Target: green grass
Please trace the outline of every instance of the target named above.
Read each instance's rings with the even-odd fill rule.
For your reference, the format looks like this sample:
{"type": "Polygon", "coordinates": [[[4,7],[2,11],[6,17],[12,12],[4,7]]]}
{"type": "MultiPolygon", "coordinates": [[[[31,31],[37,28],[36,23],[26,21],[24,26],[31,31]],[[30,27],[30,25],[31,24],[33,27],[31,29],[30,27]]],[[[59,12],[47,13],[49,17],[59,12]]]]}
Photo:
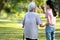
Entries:
{"type": "MultiPolygon", "coordinates": [[[[22,40],[23,39],[23,28],[22,28],[22,24],[20,23],[21,24],[18,23],[13,21],[10,21],[10,22],[9,21],[7,22],[7,21],[2,21],[0,22],[0,40],[19,40],[19,39],[22,40]]],[[[45,32],[45,27],[44,28],[39,27],[39,30],[38,30],[38,40],[46,40],[45,33],[44,32],[45,32]]],[[[56,40],[60,40],[60,25],[57,25],[60,24],[60,18],[55,19],[57,20],[56,24],[57,24],[56,26],[56,31],[59,31],[58,33],[56,33],[56,38],[55,38],[56,40]]],[[[44,18],[44,15],[41,15],[42,20],[45,22],[46,21],[46,18],[44,18]]],[[[22,20],[22,17],[21,17],[21,20],[22,20]]],[[[23,15],[22,15],[23,16],[23,15]]]]}
{"type": "MultiPolygon", "coordinates": [[[[0,40],[20,40],[18,39],[22,40],[23,38],[23,32],[22,25],[21,24],[13,23],[0,23],[0,40]]],[[[45,30],[45,26],[44,28],[39,27],[39,32],[38,33],[39,37],[38,35],[38,40],[46,40],[44,30],[45,30]]],[[[56,40],[60,40],[60,33],[57,33],[56,34],[56,40]]],[[[60,32],[60,26],[58,25],[56,25],[56,31],[59,31],[60,32]]],[[[60,21],[59,22],[60,24],[60,21]]]]}
{"type": "MultiPolygon", "coordinates": [[[[22,40],[23,38],[23,29],[21,28],[17,28],[5,27],[0,27],[0,40],[2,39],[5,40],[18,40],[18,39],[22,40]]],[[[46,40],[45,36],[45,32],[44,34],[42,29],[42,32],[39,28],[39,31],[38,36],[39,34],[38,39],[41,40],[46,40]]],[[[56,33],[56,40],[59,40],[60,38],[60,33],[56,33]]]]}
{"type": "Polygon", "coordinates": [[[5,39],[3,40],[10,39],[22,39],[23,31],[23,30],[18,28],[17,30],[17,28],[5,27],[0,27],[0,39],[5,39]]]}

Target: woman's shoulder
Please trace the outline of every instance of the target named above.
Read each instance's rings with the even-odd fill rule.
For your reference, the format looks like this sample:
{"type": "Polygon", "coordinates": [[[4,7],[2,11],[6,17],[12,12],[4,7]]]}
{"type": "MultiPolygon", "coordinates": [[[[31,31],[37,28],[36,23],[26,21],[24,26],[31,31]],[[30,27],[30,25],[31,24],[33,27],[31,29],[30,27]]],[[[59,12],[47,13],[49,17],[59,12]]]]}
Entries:
{"type": "Polygon", "coordinates": [[[26,12],[25,15],[26,15],[30,12],[26,12]]]}
{"type": "Polygon", "coordinates": [[[37,15],[39,14],[34,12],[34,15],[37,16],[39,16],[37,15]]]}

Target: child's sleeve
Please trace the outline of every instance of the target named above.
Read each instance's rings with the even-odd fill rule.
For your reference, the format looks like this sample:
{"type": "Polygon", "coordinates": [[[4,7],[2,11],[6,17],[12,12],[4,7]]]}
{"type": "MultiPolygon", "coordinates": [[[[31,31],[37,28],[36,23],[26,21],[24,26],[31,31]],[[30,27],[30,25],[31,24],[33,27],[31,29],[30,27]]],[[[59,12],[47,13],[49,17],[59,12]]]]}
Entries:
{"type": "Polygon", "coordinates": [[[47,11],[45,16],[47,19],[48,15],[48,14],[47,11]]]}
{"type": "Polygon", "coordinates": [[[53,23],[52,22],[52,15],[49,13],[47,17],[49,24],[53,23]]]}

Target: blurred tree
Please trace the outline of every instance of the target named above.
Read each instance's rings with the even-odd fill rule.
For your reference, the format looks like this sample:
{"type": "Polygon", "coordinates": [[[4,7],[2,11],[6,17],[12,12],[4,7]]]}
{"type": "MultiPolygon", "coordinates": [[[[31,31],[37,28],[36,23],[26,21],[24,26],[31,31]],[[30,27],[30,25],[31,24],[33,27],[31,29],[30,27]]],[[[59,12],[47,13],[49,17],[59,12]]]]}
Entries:
{"type": "MultiPolygon", "coordinates": [[[[22,11],[26,12],[27,10],[28,5],[29,1],[30,0],[0,0],[0,12],[3,8],[4,11],[5,9],[5,11],[9,16],[17,12],[19,13],[18,16],[22,11]]],[[[36,0],[36,2],[37,6],[41,8],[41,6],[44,6],[46,1],[47,0],[36,0]]],[[[55,4],[56,5],[57,5],[57,1],[58,0],[53,0],[55,4]],[[55,3],[55,2],[56,2],[56,3],[55,3]]],[[[58,6],[55,6],[57,8],[58,10],[58,6]]],[[[41,9],[40,8],[40,10],[41,10],[41,9]]]]}
{"type": "Polygon", "coordinates": [[[43,5],[44,4],[44,0],[36,0],[36,3],[38,7],[43,5]]]}
{"type": "Polygon", "coordinates": [[[39,12],[42,13],[44,12],[45,14],[45,6],[46,0],[36,0],[37,7],[39,8],[38,14],[39,12]]]}
{"type": "Polygon", "coordinates": [[[0,11],[3,9],[4,5],[3,0],[0,0],[0,11]]]}
{"type": "Polygon", "coordinates": [[[52,0],[47,0],[50,1],[52,0]]]}
{"type": "Polygon", "coordinates": [[[60,18],[60,0],[58,0],[59,8],[59,14],[58,14],[60,18]]]}
{"type": "Polygon", "coordinates": [[[0,0],[0,18],[1,16],[1,10],[3,9],[4,5],[3,0],[0,0]]]}

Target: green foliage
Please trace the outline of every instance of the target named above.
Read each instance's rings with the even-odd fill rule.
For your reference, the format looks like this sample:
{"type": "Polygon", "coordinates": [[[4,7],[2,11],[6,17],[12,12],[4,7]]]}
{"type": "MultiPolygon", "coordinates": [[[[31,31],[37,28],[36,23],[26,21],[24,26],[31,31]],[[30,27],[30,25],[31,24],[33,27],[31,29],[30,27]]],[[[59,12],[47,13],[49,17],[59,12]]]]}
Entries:
{"type": "Polygon", "coordinates": [[[4,5],[3,0],[0,0],[0,11],[3,9],[4,5]]]}
{"type": "MultiPolygon", "coordinates": [[[[0,0],[0,10],[3,10],[1,9],[5,10],[5,11],[9,16],[11,14],[12,16],[13,12],[17,13],[17,11],[19,15],[20,13],[23,14],[21,13],[22,11],[26,12],[27,11],[27,7],[29,2],[29,0],[0,0]]],[[[44,5],[46,0],[36,0],[36,3],[38,7],[44,5]]],[[[57,1],[58,0],[53,0],[54,4],[55,4],[55,8],[58,9],[58,5],[56,4],[58,4],[57,1]]]]}
{"type": "Polygon", "coordinates": [[[55,6],[54,6],[58,12],[58,0],[51,0],[53,1],[55,6]]]}
{"type": "Polygon", "coordinates": [[[42,6],[44,2],[42,1],[44,0],[36,0],[36,4],[41,6],[41,4],[42,6]]]}
{"type": "Polygon", "coordinates": [[[12,12],[11,11],[11,9],[7,7],[5,7],[5,11],[8,13],[12,12]]]}

